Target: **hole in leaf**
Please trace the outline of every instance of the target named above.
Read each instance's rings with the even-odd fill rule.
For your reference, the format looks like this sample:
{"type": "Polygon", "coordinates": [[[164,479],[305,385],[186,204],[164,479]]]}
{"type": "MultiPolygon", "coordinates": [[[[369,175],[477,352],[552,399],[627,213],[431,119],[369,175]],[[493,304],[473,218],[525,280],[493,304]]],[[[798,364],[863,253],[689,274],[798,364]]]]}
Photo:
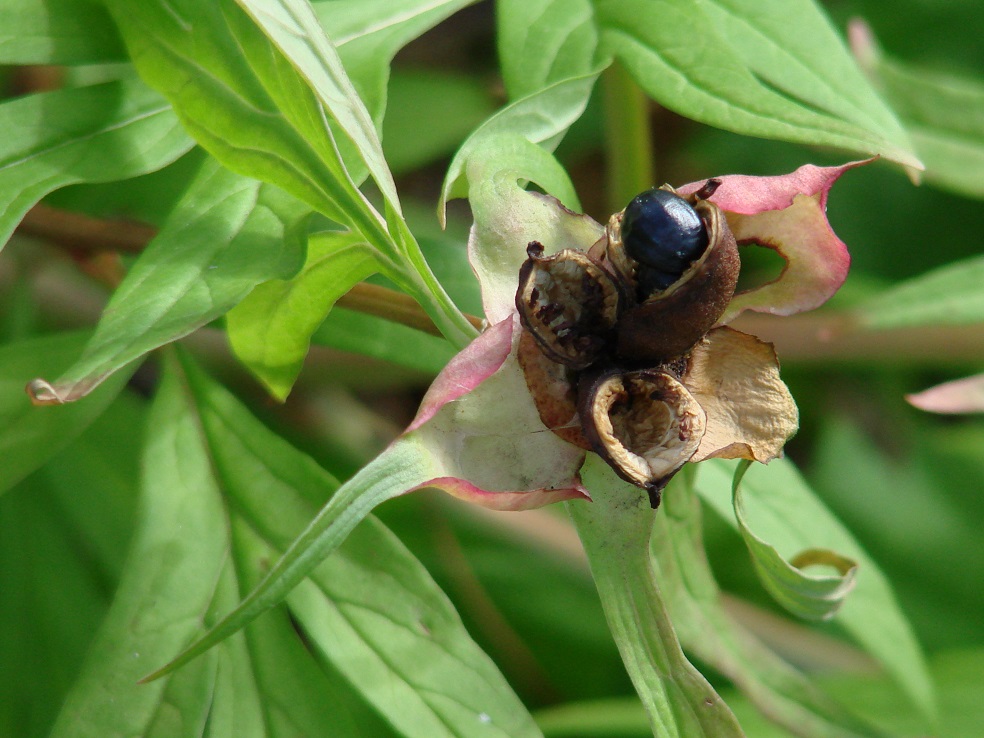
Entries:
{"type": "Polygon", "coordinates": [[[740,244],[740,251],[741,267],[736,292],[741,292],[755,289],[778,279],[781,275],[786,266],[786,261],[774,248],[753,242],[740,244]]]}

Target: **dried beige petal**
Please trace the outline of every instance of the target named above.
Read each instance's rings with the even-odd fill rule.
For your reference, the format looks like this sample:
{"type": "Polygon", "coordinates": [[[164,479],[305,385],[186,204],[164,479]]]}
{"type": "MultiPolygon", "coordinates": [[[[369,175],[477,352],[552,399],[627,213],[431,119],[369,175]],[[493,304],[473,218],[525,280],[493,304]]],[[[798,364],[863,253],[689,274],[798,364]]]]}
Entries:
{"type": "Polygon", "coordinates": [[[707,414],[706,431],[692,461],[700,461],[711,457],[749,459],[764,463],[781,456],[784,444],[798,429],[798,410],[788,389],[779,376],[779,365],[773,346],[750,335],[725,327],[720,327],[709,332],[693,350],[689,367],[681,380],[707,414]]]}
{"type": "Polygon", "coordinates": [[[585,435],[599,453],[624,480],[650,491],[651,496],[659,491],[679,468],[690,459],[698,447],[705,428],[705,414],[695,399],[680,382],[665,372],[648,370],[622,373],[616,370],[605,373],[582,392],[581,413],[585,435]]]}

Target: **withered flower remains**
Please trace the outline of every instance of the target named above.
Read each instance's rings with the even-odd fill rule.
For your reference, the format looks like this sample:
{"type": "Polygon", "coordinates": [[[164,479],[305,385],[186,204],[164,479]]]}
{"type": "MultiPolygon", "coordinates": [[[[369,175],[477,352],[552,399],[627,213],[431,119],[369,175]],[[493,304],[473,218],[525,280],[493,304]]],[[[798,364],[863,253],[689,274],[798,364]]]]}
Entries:
{"type": "Polygon", "coordinates": [[[775,178],[732,175],[644,193],[605,226],[566,208],[550,196],[522,190],[512,169],[484,178],[471,196],[475,221],[469,241],[469,257],[480,283],[488,328],[451,360],[432,385],[400,444],[414,447],[431,466],[429,478],[411,487],[437,487],[456,497],[497,510],[529,509],[562,500],[591,499],[579,476],[587,452],[596,450],[625,478],[659,498],[660,488],[682,464],[714,457],[768,461],[778,456],[797,425],[796,407],[780,378],[772,345],[723,325],[745,310],[787,315],[819,307],[844,283],[850,261],[846,248],[830,227],[825,212],[828,191],[843,173],[861,162],[835,167],[806,166],[775,178]],[[735,245],[754,244],[774,250],[786,264],[775,280],[732,295],[737,268],[735,245]]]}
{"type": "Polygon", "coordinates": [[[682,197],[668,186],[643,192],[610,220],[603,237],[586,251],[567,248],[546,257],[541,243],[529,242],[516,296],[516,307],[524,329],[517,354],[544,425],[566,440],[600,455],[621,478],[646,490],[655,508],[663,488],[684,463],[714,456],[766,461],[780,454],[785,441],[796,431],[798,418],[794,402],[778,376],[778,364],[771,347],[748,335],[717,326],[732,300],[740,267],[737,243],[723,212],[710,201],[721,182],[711,179],[682,197]]]}

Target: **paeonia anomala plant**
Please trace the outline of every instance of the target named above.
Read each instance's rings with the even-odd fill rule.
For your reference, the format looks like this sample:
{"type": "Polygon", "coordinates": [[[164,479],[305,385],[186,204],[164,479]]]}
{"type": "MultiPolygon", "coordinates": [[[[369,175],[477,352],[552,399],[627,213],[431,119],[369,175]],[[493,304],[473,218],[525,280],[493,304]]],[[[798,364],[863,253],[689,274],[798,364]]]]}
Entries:
{"type": "Polygon", "coordinates": [[[41,167],[0,215],[11,230],[37,199],[65,184],[122,179],[162,169],[187,153],[195,172],[149,244],[128,264],[92,337],[69,344],[76,363],[27,387],[36,405],[65,405],[123,384],[122,370],[151,352],[223,317],[233,352],[279,401],[289,394],[319,323],[352,286],[379,274],[384,314],[403,296],[445,341],[450,359],[433,380],[408,428],[343,484],[259,423],[184,352],[167,352],[149,426],[143,469],[146,511],[127,573],[91,661],[67,700],[54,733],[162,734],[173,701],[184,725],[236,726],[238,705],[264,704],[256,735],[294,735],[285,726],[322,698],[319,679],[337,679],[397,735],[536,736],[540,731],[492,662],[480,651],[424,568],[370,517],[382,502],[428,488],[494,511],[521,511],[563,503],[582,542],[613,638],[655,734],[674,738],[742,736],[736,717],[683,650],[731,681],[775,721],[810,738],[869,735],[867,727],[739,626],[725,610],[703,549],[698,494],[711,506],[725,488],[724,516],[742,536],[764,588],[792,614],[819,622],[841,613],[843,627],[874,654],[927,713],[932,702],[917,647],[877,568],[858,578],[865,555],[845,531],[846,552],[808,539],[802,521],[780,544],[758,536],[744,501],[756,496],[754,463],[768,464],[795,497],[799,476],[782,454],[800,419],[773,345],[729,324],[747,311],[786,316],[819,308],[842,286],[851,258],[826,218],[828,193],[841,176],[871,159],[762,177],[706,172],[693,183],[652,183],[604,223],[574,210],[574,187],[551,152],[585,107],[602,73],[684,116],[752,135],[830,146],[918,168],[905,132],[873,92],[839,104],[864,79],[812,3],[799,8],[822,61],[778,63],[770,76],[735,45],[751,43],[731,26],[731,15],[759,23],[752,49],[781,43],[777,23],[747,3],[692,3],[499,1],[502,66],[511,101],[477,128],[453,157],[440,199],[468,197],[472,220],[466,253],[481,293],[482,317],[465,316],[435,276],[406,217],[379,137],[390,60],[401,47],[468,2],[360,0],[106,0],[98,18],[120,38],[101,61],[129,60],[137,72],[101,86],[72,88],[8,103],[9,120],[58,119],[42,143],[16,143],[2,158],[14,169],[41,153],[68,158],[57,182],[41,167]],[[738,288],[743,255],[758,247],[782,257],[781,274],[755,286],[738,288]],[[887,611],[879,622],[844,603],[855,586],[887,611]],[[677,55],[680,39],[698,29],[706,47],[699,60],[677,55]],[[108,717],[118,689],[133,695],[132,713],[108,717]],[[275,607],[282,616],[276,641],[257,618],[275,607]],[[87,140],[106,143],[89,167],[87,140]],[[823,79],[813,100],[802,79],[823,79]],[[667,82],[686,70],[685,93],[667,82]],[[160,534],[155,519],[174,525],[160,534]]]}

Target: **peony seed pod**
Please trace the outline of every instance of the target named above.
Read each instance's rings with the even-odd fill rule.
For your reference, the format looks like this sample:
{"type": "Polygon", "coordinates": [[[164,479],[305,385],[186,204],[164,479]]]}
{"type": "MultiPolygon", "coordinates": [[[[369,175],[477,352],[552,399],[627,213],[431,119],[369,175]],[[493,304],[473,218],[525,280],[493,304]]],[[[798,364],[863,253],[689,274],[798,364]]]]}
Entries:
{"type": "Polygon", "coordinates": [[[736,242],[721,211],[707,200],[716,187],[716,180],[712,180],[688,199],[680,197],[667,185],[640,195],[623,211],[611,217],[607,230],[606,265],[624,281],[636,304],[626,308],[618,321],[615,352],[619,359],[631,364],[653,366],[686,354],[718,321],[733,296],[740,266],[736,242]]]}
{"type": "Polygon", "coordinates": [[[599,263],[580,250],[566,249],[547,257],[543,256],[543,246],[534,240],[527,247],[528,258],[520,269],[516,305],[523,325],[535,339],[547,357],[572,369],[582,369],[594,363],[610,349],[614,336],[614,329],[623,299],[615,279],[599,263]]]}
{"type": "Polygon", "coordinates": [[[661,491],[673,476],[695,453],[705,432],[706,416],[698,402],[678,380],[666,371],[652,370],[625,372],[615,369],[593,376],[582,376],[579,392],[579,413],[585,437],[600,456],[626,481],[647,490],[653,507],[658,506],[661,491]]]}

